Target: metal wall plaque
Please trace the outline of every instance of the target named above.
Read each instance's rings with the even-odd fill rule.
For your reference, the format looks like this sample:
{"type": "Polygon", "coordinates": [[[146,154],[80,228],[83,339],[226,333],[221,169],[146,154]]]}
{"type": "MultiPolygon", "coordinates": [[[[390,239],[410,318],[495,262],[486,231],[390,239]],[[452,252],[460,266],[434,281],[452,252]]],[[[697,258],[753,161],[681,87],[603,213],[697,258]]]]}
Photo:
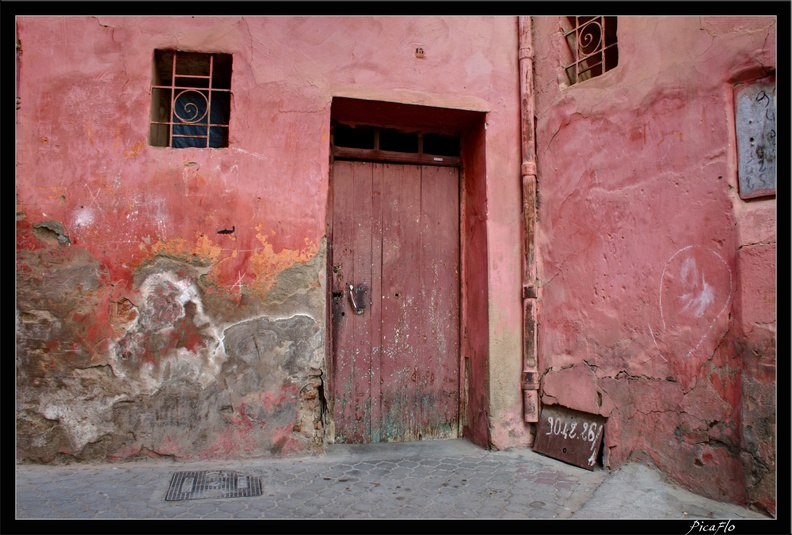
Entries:
{"type": "Polygon", "coordinates": [[[735,85],[735,120],[738,156],[738,180],[740,197],[744,199],[773,195],[776,191],[776,108],[775,79],[771,78],[745,84],[735,85]]]}
{"type": "Polygon", "coordinates": [[[537,427],[537,435],[533,447],[534,451],[565,462],[591,470],[596,465],[600,447],[602,442],[606,417],[574,410],[555,405],[553,406],[543,406],[537,427]]]}

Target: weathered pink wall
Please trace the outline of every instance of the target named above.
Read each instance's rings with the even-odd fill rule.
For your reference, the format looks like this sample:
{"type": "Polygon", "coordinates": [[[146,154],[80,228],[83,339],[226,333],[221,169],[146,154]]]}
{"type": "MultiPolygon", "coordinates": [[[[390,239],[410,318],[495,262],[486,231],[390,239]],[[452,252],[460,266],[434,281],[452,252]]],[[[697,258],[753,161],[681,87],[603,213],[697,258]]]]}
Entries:
{"type": "Polygon", "coordinates": [[[519,423],[520,305],[518,111],[515,17],[22,17],[17,20],[20,109],[17,113],[17,269],[18,455],[22,460],[121,459],[142,455],[196,458],[290,453],[320,447],[325,439],[319,401],[325,387],[326,247],[330,106],[333,95],[488,112],[481,176],[471,177],[480,196],[474,204],[486,226],[476,228],[472,250],[484,260],[486,273],[473,293],[484,296],[493,317],[485,322],[473,320],[472,347],[478,348],[473,389],[478,397],[477,437],[509,426],[513,443],[522,440],[527,428],[519,423]],[[221,149],[167,149],[147,145],[153,50],[167,48],[234,54],[229,148],[221,149]],[[425,59],[414,57],[417,45],[425,48],[425,59]],[[216,233],[234,226],[234,234],[216,233]]]}
{"type": "MultiPolygon", "coordinates": [[[[326,378],[326,241],[330,108],[334,96],[463,109],[487,114],[484,126],[466,134],[463,177],[463,361],[470,359],[466,434],[477,443],[502,448],[528,445],[531,433],[522,416],[520,137],[517,17],[23,17],[18,19],[17,206],[17,273],[18,457],[23,460],[124,459],[142,455],[199,458],[293,453],[319,448],[327,438],[320,409],[326,378]],[[153,50],[161,47],[234,54],[230,146],[226,149],[165,149],[147,145],[153,50]]],[[[741,200],[737,192],[733,84],[762,77],[775,67],[775,27],[771,18],[619,18],[619,67],[603,76],[566,88],[560,65],[564,45],[556,16],[534,19],[538,186],[537,254],[539,283],[539,360],[542,371],[542,401],[608,416],[603,459],[612,468],[632,458],[647,458],[694,491],[775,511],[775,199],[741,200]]]]}
{"type": "Polygon", "coordinates": [[[737,192],[733,83],[762,77],[775,68],[775,26],[773,18],[623,17],[618,18],[619,66],[599,77],[568,87],[561,65],[565,46],[558,17],[537,17],[534,24],[539,201],[536,244],[540,277],[539,348],[544,402],[608,416],[603,455],[605,465],[614,468],[633,458],[647,458],[688,488],[711,497],[755,504],[774,513],[774,407],[770,400],[775,388],[775,198],[743,202],[737,192]]]}

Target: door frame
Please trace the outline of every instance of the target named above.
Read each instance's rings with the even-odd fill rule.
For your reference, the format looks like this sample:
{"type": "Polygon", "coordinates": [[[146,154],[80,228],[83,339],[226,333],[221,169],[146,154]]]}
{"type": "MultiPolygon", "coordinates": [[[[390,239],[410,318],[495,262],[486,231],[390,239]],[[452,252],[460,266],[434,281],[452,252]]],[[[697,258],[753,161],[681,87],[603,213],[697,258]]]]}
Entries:
{"type": "MultiPolygon", "coordinates": [[[[489,335],[487,239],[486,218],[486,153],[485,148],[487,111],[444,108],[402,103],[342,97],[334,97],[328,119],[329,137],[329,154],[326,234],[327,238],[326,281],[332,281],[333,207],[333,166],[335,158],[357,159],[379,163],[399,163],[458,167],[459,207],[459,351],[459,392],[458,435],[484,448],[490,447],[489,406],[489,335]],[[332,129],[335,122],[355,126],[364,125],[416,133],[432,133],[458,136],[460,140],[460,155],[455,160],[444,156],[442,162],[435,160],[433,155],[406,155],[385,151],[334,150],[332,129]]],[[[326,293],[325,385],[324,396],[325,443],[335,442],[332,295],[332,284],[327,284],[326,293]]]]}

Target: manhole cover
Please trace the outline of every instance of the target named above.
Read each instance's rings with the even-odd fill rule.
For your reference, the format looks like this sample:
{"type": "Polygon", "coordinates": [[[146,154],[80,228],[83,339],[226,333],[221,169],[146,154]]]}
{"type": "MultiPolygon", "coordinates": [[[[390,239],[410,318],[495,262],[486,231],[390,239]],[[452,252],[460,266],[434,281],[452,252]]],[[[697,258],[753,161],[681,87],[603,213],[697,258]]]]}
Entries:
{"type": "Polygon", "coordinates": [[[218,470],[210,471],[197,471],[177,472],[173,474],[164,500],[169,501],[185,500],[207,498],[225,498],[258,496],[262,494],[261,482],[260,478],[232,471],[218,470]]]}

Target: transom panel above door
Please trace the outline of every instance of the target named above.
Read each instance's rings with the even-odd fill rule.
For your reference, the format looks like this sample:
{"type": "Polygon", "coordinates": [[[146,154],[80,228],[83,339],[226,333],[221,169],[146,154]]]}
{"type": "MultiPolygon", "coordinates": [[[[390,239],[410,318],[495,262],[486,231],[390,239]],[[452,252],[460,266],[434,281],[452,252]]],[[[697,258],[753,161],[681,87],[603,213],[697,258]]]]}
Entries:
{"type": "Polygon", "coordinates": [[[333,167],[332,300],[333,328],[333,393],[336,442],[353,443],[459,437],[459,172],[455,167],[344,161],[335,161],[333,167]]]}

